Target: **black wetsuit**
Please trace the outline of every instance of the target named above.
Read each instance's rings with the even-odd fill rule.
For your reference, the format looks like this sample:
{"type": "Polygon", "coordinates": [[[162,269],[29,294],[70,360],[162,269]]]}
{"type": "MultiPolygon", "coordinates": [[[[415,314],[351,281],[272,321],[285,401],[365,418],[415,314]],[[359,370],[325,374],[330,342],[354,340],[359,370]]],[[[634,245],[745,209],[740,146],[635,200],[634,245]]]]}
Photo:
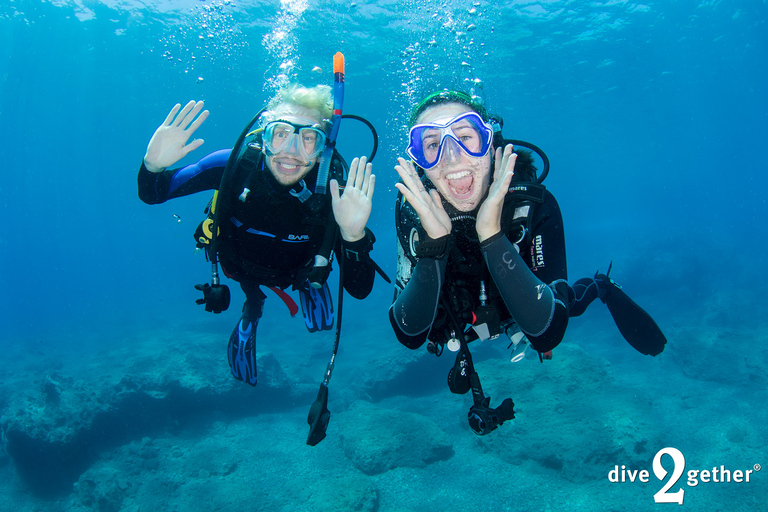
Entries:
{"type": "Polygon", "coordinates": [[[516,322],[538,352],[546,352],[558,345],[564,336],[573,294],[567,283],[565,244],[562,217],[557,202],[551,193],[543,190],[542,203],[519,202],[509,193],[502,215],[502,232],[480,244],[477,238],[475,224],[476,211],[464,213],[455,211],[449,204],[443,203],[452,219],[452,231],[446,251],[437,257],[418,257],[418,240],[425,240],[426,235],[414,211],[407,203],[402,207],[398,227],[398,271],[394,302],[389,313],[391,323],[399,341],[408,348],[417,349],[428,339],[441,344],[454,335],[459,336],[473,321],[473,315],[480,306],[480,281],[485,281],[488,304],[496,308],[502,323],[516,322]]]}
{"type": "MultiPolygon", "coordinates": [[[[251,171],[238,168],[234,173],[231,190],[220,191],[219,204],[228,204],[227,215],[218,222],[221,232],[218,239],[220,260],[224,273],[239,282],[246,296],[244,315],[250,322],[260,318],[265,296],[258,285],[275,286],[282,289],[292,285],[299,285],[303,276],[311,267],[325,236],[325,227],[328,222],[334,223],[330,195],[322,195],[323,203],[317,212],[310,212],[298,197],[302,189],[313,190],[317,171],[317,166],[298,184],[292,187],[279,184],[261,161],[260,167],[251,171]],[[241,200],[241,195],[246,186],[251,191],[241,200]]],[[[221,150],[206,156],[196,163],[182,168],[151,174],[142,163],[138,176],[139,197],[147,204],[157,204],[173,198],[218,188],[231,150],[221,150]]],[[[363,256],[371,249],[372,238],[372,234],[356,242],[339,241],[333,249],[338,254],[344,254],[344,288],[355,298],[364,299],[372,289],[375,269],[371,260],[363,256]]]]}

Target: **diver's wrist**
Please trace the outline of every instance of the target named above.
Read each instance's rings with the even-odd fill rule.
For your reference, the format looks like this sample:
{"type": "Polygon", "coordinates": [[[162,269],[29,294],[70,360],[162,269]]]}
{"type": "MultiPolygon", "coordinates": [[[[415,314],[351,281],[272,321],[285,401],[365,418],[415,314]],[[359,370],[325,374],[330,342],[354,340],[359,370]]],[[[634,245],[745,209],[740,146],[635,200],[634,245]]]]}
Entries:
{"type": "Polygon", "coordinates": [[[499,226],[494,229],[477,229],[477,233],[479,242],[481,243],[495,236],[501,232],[501,227],[499,226]]]}
{"type": "Polygon", "coordinates": [[[343,240],[341,246],[343,252],[347,258],[356,261],[361,261],[367,258],[368,253],[370,252],[375,241],[375,236],[367,227],[363,233],[363,237],[358,240],[354,241],[343,240]]]}
{"type": "Polygon", "coordinates": [[[498,240],[504,236],[502,232],[500,231],[495,234],[483,240],[480,240],[480,246],[481,250],[485,250],[488,246],[492,245],[494,242],[498,240]]]}
{"type": "Polygon", "coordinates": [[[349,243],[356,242],[364,238],[366,234],[365,230],[357,231],[351,231],[349,232],[345,230],[340,229],[342,237],[344,241],[349,243]]]}
{"type": "Polygon", "coordinates": [[[164,168],[153,165],[147,162],[144,158],[142,162],[147,171],[154,174],[162,172],[164,168]]]}

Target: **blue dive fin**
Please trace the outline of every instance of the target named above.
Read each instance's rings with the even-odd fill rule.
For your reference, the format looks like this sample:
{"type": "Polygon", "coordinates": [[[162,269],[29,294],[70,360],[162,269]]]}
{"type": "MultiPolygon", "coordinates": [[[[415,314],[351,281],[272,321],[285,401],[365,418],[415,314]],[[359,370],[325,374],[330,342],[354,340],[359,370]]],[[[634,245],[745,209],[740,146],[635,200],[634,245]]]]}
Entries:
{"type": "Polygon", "coordinates": [[[328,330],[333,329],[334,319],[334,313],[332,299],[327,282],[323,283],[322,288],[316,288],[310,285],[308,281],[299,290],[300,303],[306,326],[309,332],[328,330]]]}
{"type": "Polygon", "coordinates": [[[256,343],[256,330],[257,322],[253,323],[248,323],[242,318],[238,323],[230,337],[227,353],[232,375],[237,379],[247,383],[253,386],[257,386],[256,343]]]}

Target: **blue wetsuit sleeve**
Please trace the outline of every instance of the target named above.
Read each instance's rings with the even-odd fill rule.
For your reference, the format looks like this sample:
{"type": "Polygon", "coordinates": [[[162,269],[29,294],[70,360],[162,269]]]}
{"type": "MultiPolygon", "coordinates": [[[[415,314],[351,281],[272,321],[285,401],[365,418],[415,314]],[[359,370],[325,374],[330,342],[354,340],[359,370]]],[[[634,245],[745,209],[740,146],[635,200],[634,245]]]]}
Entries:
{"type": "Polygon", "coordinates": [[[196,163],[177,169],[163,171],[159,173],[152,173],[148,171],[142,161],[138,176],[138,191],[140,199],[148,204],[158,204],[174,198],[192,194],[201,191],[218,189],[231,150],[227,149],[214,152],[204,157],[196,163]]]}

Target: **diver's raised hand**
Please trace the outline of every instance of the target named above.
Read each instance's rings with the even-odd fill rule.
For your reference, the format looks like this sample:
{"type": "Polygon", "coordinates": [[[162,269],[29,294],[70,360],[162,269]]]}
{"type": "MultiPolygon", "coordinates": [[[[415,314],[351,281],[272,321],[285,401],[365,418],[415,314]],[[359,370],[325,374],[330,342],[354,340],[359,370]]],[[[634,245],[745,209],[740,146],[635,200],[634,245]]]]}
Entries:
{"type": "Polygon", "coordinates": [[[395,168],[403,182],[395,185],[419,216],[422,226],[430,238],[435,240],[451,233],[452,226],[450,218],[443,206],[441,197],[436,189],[427,192],[412,162],[400,157],[395,168]]]}
{"type": "Polygon", "coordinates": [[[330,181],[330,189],[334,216],[339,227],[344,241],[351,242],[361,240],[365,235],[365,228],[372,209],[372,201],[375,185],[375,177],[372,173],[372,164],[367,162],[367,158],[363,156],[352,160],[346,185],[341,196],[338,183],[335,179],[330,181]]]}
{"type": "Polygon", "coordinates": [[[512,145],[510,144],[504,148],[503,153],[501,148],[496,149],[495,159],[494,178],[489,190],[487,197],[483,202],[478,211],[476,223],[476,229],[480,243],[501,231],[501,218],[504,201],[514,174],[514,167],[517,156],[512,145]]]}
{"type": "Polygon", "coordinates": [[[203,139],[197,139],[187,144],[190,137],[206,119],[210,113],[206,110],[200,113],[204,105],[202,101],[190,101],[181,109],[181,104],[176,104],[170,112],[163,123],[157,128],[148,145],[144,160],[144,164],[149,171],[155,173],[160,172],[179,161],[189,153],[203,144],[203,139]]]}

